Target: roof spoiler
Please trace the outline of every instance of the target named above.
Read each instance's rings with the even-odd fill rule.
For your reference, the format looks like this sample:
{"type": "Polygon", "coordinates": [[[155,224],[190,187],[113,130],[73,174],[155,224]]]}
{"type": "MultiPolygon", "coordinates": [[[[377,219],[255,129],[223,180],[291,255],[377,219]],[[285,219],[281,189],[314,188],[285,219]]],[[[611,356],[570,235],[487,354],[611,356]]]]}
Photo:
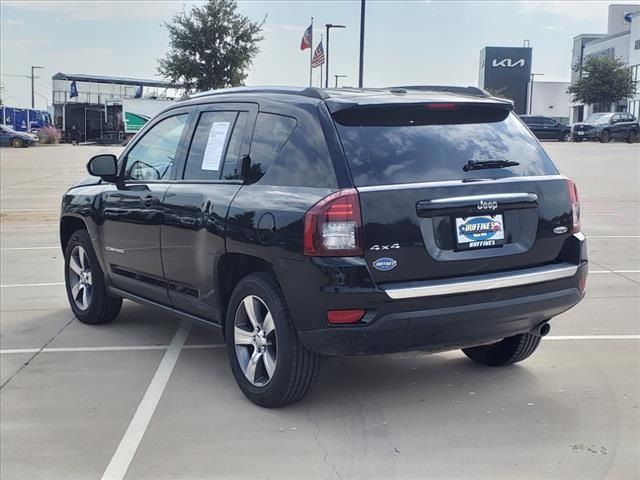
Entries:
{"type": "Polygon", "coordinates": [[[468,86],[457,86],[435,85],[415,85],[413,86],[399,86],[389,87],[389,89],[398,89],[420,91],[443,92],[484,97],[491,97],[492,95],[488,92],[478,87],[468,86]]]}

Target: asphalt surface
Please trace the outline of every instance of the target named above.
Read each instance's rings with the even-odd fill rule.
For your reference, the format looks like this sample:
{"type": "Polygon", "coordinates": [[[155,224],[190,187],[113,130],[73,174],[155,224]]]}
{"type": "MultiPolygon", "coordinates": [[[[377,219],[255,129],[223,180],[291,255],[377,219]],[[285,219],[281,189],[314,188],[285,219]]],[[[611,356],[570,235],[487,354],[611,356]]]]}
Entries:
{"type": "Polygon", "coordinates": [[[250,404],[236,387],[218,339],[208,331],[180,323],[169,316],[127,301],[115,323],[98,327],[85,326],[73,318],[63,290],[63,258],[58,246],[57,221],[60,196],[66,186],[85,174],[84,166],[89,156],[118,148],[58,146],[0,150],[1,202],[0,377],[0,477],[4,479],[360,479],[511,479],[515,478],[630,479],[640,477],[640,148],[637,144],[544,144],[562,171],[578,182],[583,208],[583,230],[589,238],[591,269],[586,300],[552,322],[551,332],[533,357],[519,365],[498,369],[476,366],[459,352],[431,355],[418,353],[328,359],[322,366],[318,385],[301,404],[270,411],[250,404]]]}

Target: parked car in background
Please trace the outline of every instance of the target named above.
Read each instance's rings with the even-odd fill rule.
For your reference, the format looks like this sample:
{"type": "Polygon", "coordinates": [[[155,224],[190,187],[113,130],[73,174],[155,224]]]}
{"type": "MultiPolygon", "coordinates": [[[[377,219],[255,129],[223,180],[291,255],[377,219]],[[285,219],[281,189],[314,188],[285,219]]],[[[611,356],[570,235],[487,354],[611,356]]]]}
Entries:
{"type": "Polygon", "coordinates": [[[549,117],[524,115],[520,117],[538,139],[551,139],[561,141],[571,141],[571,128],[570,126],[557,121],[549,117]]]}
{"type": "Polygon", "coordinates": [[[416,350],[431,352],[460,349],[472,360],[486,366],[506,366],[531,356],[550,327],[548,322],[583,299],[588,269],[586,239],[580,228],[580,209],[576,185],[560,173],[542,147],[512,112],[513,103],[495,98],[445,92],[270,87],[229,89],[201,94],[172,105],[145,124],[120,156],[98,154],[87,165],[92,178],[79,182],[63,195],[60,228],[68,301],[79,321],[94,325],[115,320],[124,298],[152,306],[218,330],[226,340],[231,370],[243,394],[260,406],[275,407],[300,400],[317,378],[321,356],[375,354],[416,350]]]}
{"type": "Polygon", "coordinates": [[[20,132],[16,131],[5,125],[0,125],[0,146],[11,146],[15,148],[19,148],[24,147],[35,145],[37,142],[37,136],[34,140],[34,135],[24,132],[20,132]]]}
{"type": "Polygon", "coordinates": [[[623,139],[630,143],[637,141],[640,128],[638,121],[632,114],[610,112],[612,113],[595,113],[589,116],[584,122],[576,123],[572,126],[572,137],[574,141],[579,142],[586,140],[598,140],[603,143],[606,143],[613,139],[623,139]]]}

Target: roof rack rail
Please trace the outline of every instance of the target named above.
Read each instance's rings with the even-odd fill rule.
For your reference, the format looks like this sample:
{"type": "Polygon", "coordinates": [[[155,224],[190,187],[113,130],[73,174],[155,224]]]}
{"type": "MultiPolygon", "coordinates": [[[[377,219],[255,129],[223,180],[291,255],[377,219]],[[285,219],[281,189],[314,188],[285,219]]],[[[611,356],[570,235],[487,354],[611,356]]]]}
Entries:
{"type": "Polygon", "coordinates": [[[400,86],[388,87],[391,89],[399,89],[423,91],[443,92],[484,97],[490,97],[491,95],[483,89],[477,87],[469,86],[464,87],[462,86],[427,85],[416,85],[412,86],[400,86]]]}
{"type": "Polygon", "coordinates": [[[185,97],[184,100],[199,98],[210,96],[230,94],[241,93],[251,93],[280,94],[297,95],[322,100],[328,98],[328,95],[319,88],[311,87],[283,87],[257,86],[255,87],[234,87],[212,90],[198,93],[185,97]]]}

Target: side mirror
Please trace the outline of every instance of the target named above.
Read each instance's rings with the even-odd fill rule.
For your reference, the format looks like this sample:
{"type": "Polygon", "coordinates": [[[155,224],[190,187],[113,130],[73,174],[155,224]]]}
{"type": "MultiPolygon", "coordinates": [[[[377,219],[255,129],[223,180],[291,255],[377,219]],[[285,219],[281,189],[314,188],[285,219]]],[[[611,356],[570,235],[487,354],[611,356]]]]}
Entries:
{"type": "Polygon", "coordinates": [[[99,177],[108,182],[116,181],[118,172],[117,157],[112,154],[102,154],[94,156],[90,159],[87,165],[87,170],[90,175],[99,177]]]}

